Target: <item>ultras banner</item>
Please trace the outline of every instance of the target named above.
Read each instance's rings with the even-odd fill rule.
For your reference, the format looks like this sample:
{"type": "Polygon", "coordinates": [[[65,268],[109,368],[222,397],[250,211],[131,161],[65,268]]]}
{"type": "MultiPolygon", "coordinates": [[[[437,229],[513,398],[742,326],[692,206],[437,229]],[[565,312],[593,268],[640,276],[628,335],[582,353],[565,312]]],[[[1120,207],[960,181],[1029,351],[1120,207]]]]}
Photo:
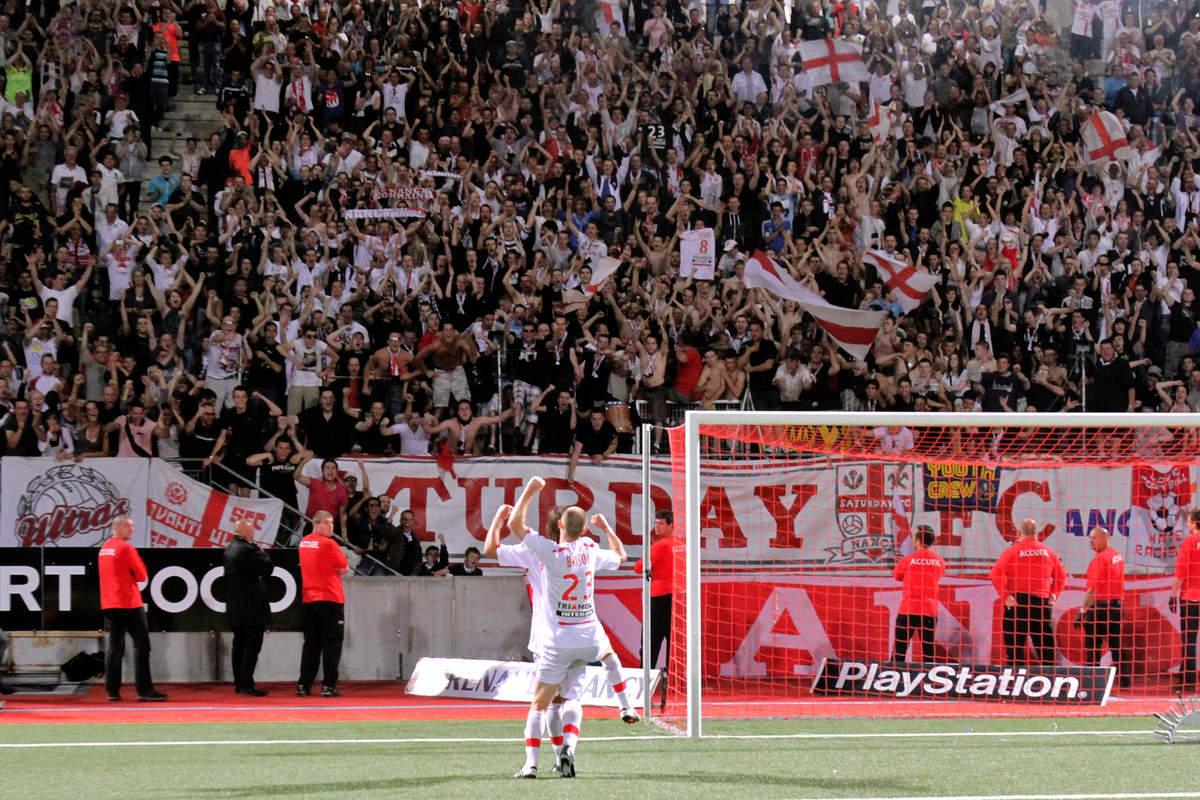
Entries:
{"type": "MultiPolygon", "coordinates": [[[[98,548],[50,547],[42,548],[0,548],[0,628],[7,630],[98,630],[102,628],[97,567],[98,548]]],[[[147,567],[148,581],[142,588],[150,630],[168,632],[222,630],[226,628],[222,548],[141,548],[139,552],[147,567]]],[[[274,571],[268,581],[268,593],[273,614],[271,628],[276,631],[300,630],[300,576],[297,550],[271,550],[274,571]]]]}
{"type": "Polygon", "coordinates": [[[273,544],[284,506],[279,500],[233,497],[190,478],[160,459],[122,458],[91,459],[78,463],[50,458],[3,458],[0,494],[0,547],[25,546],[71,547],[96,547],[110,535],[111,523],[119,516],[130,516],[134,523],[133,544],[138,547],[222,547],[231,539],[234,523],[243,518],[253,523],[258,541],[273,544]]]}

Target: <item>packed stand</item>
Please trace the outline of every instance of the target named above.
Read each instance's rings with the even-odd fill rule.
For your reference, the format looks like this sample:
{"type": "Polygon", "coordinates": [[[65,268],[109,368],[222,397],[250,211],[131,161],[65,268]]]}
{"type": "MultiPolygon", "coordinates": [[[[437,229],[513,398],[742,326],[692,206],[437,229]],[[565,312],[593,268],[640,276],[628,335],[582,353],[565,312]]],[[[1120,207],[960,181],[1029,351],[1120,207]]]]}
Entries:
{"type": "MultiPolygon", "coordinates": [[[[9,4],[0,13],[0,44],[6,57],[0,139],[5,318],[0,365],[6,453],[81,459],[110,455],[175,457],[237,492],[256,482],[294,505],[303,464],[345,454],[571,453],[571,467],[631,447],[635,422],[672,423],[686,407],[879,410],[1193,411],[1200,407],[1197,312],[1200,20],[1192,3],[1064,3],[986,2],[740,3],[449,2],[100,2],[9,4]],[[853,358],[795,303],[743,283],[747,262],[770,257],[834,307],[888,311],[866,358],[853,358]],[[869,81],[815,85],[801,46],[830,37],[860,44],[869,81]],[[1081,141],[1081,128],[1101,108],[1117,114],[1134,156],[1096,161],[1081,141]],[[910,310],[865,254],[876,252],[938,279],[910,310]],[[714,228],[713,281],[680,277],[681,235],[714,228]],[[182,94],[212,102],[212,130],[173,131],[166,116],[182,94]],[[170,137],[169,155],[148,158],[160,137],[170,137]],[[616,272],[593,279],[615,257],[616,272]]],[[[335,477],[303,477],[312,498],[370,497],[335,477]]],[[[426,557],[410,549],[394,557],[415,571],[426,557]]]]}

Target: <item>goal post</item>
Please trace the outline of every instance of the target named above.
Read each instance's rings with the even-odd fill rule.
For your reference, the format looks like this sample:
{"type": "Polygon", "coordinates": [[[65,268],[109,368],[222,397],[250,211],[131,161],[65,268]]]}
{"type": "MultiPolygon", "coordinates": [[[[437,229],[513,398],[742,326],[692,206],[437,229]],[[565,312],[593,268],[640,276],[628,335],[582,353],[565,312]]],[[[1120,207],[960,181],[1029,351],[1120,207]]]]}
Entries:
{"type": "MultiPolygon", "coordinates": [[[[795,716],[838,708],[842,695],[812,696],[822,665],[855,663],[839,677],[880,676],[896,651],[902,661],[922,662],[924,632],[908,643],[895,641],[903,590],[893,574],[897,562],[917,546],[913,531],[927,524],[936,540],[931,549],[946,561],[936,613],[936,666],[894,679],[929,682],[927,703],[905,705],[904,714],[952,713],[940,700],[967,694],[982,701],[997,699],[1054,702],[1058,694],[1038,695],[1079,679],[1107,683],[1093,688],[1092,702],[1103,702],[1111,691],[1166,696],[1185,665],[1179,617],[1168,607],[1175,549],[1184,536],[1200,470],[1200,415],[725,411],[693,410],[671,434],[673,497],[686,541],[684,579],[674,592],[666,721],[678,720],[687,736],[701,737],[706,717],[795,716]],[[1047,599],[1041,638],[994,588],[990,569],[1018,537],[1020,520],[1036,522],[1037,539],[1058,556],[1066,576],[1061,592],[1047,599]],[[1124,559],[1123,611],[1107,623],[1108,596],[1085,613],[1086,573],[1095,554],[1088,535],[1096,526],[1111,533],[1110,544],[1124,559]]],[[[856,696],[890,702],[880,680],[856,696]]]]}

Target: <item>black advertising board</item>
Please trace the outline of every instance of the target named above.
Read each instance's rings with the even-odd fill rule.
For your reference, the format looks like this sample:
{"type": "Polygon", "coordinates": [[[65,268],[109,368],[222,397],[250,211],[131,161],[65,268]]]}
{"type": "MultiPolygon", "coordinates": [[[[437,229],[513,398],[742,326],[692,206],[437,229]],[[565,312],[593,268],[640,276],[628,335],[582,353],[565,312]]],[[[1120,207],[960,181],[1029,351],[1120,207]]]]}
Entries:
{"type": "MultiPolygon", "coordinates": [[[[53,630],[98,630],[103,628],[96,561],[98,548],[0,548],[0,628],[10,631],[53,630]]],[[[223,548],[146,548],[139,551],[150,577],[142,592],[148,613],[150,631],[159,632],[227,630],[224,608],[223,548]]],[[[300,576],[297,550],[281,549],[268,551],[275,566],[268,589],[273,611],[271,629],[275,631],[300,631],[300,576]]]]}

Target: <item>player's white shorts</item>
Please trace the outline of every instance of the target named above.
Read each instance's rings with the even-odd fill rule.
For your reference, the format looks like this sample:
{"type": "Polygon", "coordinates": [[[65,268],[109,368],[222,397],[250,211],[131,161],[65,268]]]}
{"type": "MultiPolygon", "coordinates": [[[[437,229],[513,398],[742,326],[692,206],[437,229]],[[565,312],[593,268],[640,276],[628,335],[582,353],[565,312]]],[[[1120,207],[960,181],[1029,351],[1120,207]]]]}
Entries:
{"type": "MultiPolygon", "coordinates": [[[[570,700],[576,700],[580,699],[586,672],[586,663],[580,662],[579,664],[568,667],[565,676],[559,685],[557,696],[570,700]]],[[[536,653],[532,656],[534,664],[540,667],[542,657],[536,653]]]]}
{"type": "MultiPolygon", "coordinates": [[[[538,660],[537,681],[543,684],[566,686],[569,677],[576,684],[582,680],[584,669],[588,663],[598,661],[612,649],[606,637],[601,641],[581,647],[559,647],[546,646],[538,660]]],[[[561,696],[570,697],[566,692],[560,691],[561,696]]]]}

